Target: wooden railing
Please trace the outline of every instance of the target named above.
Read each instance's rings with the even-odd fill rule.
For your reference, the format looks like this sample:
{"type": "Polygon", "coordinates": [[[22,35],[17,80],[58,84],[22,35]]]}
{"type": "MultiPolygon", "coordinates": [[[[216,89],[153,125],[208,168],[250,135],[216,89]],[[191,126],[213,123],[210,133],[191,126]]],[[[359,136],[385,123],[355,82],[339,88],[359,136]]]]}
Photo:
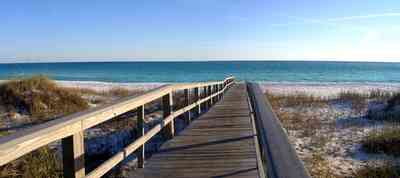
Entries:
{"type": "Polygon", "coordinates": [[[309,174],[305,168],[302,161],[298,157],[295,150],[288,140],[288,137],[276,115],[275,115],[269,102],[258,84],[249,82],[251,83],[246,83],[251,103],[251,107],[255,122],[255,126],[256,128],[262,166],[264,177],[273,178],[310,178],[309,174]]]}
{"type": "Polygon", "coordinates": [[[138,159],[138,167],[143,167],[144,161],[145,145],[151,138],[162,130],[164,134],[170,137],[174,137],[174,119],[180,115],[185,114],[185,119],[190,120],[190,111],[196,111],[199,115],[204,107],[209,108],[213,103],[222,98],[223,94],[234,82],[234,77],[229,77],[222,81],[212,82],[178,84],[168,85],[158,88],[136,97],[128,97],[108,105],[75,114],[32,127],[32,128],[9,135],[0,138],[0,166],[4,165],[22,156],[50,143],[61,139],[62,144],[63,164],[64,177],[69,178],[87,177],[94,178],[101,177],[135,151],[138,159]],[[89,173],[85,175],[84,150],[84,131],[92,127],[125,113],[129,112],[136,109],[137,119],[137,127],[140,137],[127,146],[89,173]],[[145,114],[144,109],[144,105],[156,100],[162,98],[163,120],[145,133],[143,128],[145,114]],[[176,110],[173,109],[173,93],[184,90],[185,100],[183,108],[176,110]],[[194,102],[190,101],[190,90],[194,88],[194,102]],[[201,97],[200,92],[203,88],[205,96],[201,97]]]}

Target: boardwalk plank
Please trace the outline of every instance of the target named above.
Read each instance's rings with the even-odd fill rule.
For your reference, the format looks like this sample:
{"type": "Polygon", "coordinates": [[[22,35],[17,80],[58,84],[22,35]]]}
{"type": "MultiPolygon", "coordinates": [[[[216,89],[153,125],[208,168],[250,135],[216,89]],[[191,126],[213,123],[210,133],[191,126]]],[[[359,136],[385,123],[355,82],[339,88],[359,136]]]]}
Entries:
{"type": "Polygon", "coordinates": [[[187,128],[172,139],[166,142],[161,148],[159,152],[154,154],[150,159],[146,160],[145,168],[136,170],[130,173],[130,177],[161,178],[173,178],[210,177],[221,178],[225,177],[234,178],[255,178],[259,177],[254,139],[253,127],[249,116],[250,112],[247,100],[248,95],[244,84],[238,84],[234,86],[225,94],[224,99],[219,102],[206,113],[199,118],[194,120],[187,128]]]}

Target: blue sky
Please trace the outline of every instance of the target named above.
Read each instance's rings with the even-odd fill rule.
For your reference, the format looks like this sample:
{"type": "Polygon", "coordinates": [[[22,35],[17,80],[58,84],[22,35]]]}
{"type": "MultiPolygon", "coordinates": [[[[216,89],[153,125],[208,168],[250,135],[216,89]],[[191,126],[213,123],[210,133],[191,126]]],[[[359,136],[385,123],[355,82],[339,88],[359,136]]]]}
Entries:
{"type": "Polygon", "coordinates": [[[194,60],[207,59],[240,59],[335,60],[400,61],[400,0],[336,0],[332,1],[320,0],[155,0],[120,0],[116,1],[100,0],[96,1],[92,0],[5,0],[0,7],[0,62],[27,61],[96,60],[129,60],[190,59],[194,60]]]}

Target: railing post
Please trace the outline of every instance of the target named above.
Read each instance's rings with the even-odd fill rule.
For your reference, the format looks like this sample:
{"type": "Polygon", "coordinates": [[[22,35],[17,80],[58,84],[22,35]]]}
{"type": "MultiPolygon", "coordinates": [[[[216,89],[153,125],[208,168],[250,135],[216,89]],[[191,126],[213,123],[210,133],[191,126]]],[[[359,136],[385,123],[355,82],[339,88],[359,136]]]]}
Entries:
{"type": "MultiPolygon", "coordinates": [[[[218,93],[219,91],[219,84],[216,84],[215,86],[216,90],[215,88],[215,93],[218,93]]],[[[215,98],[216,102],[219,101],[219,95],[216,95],[215,98]]]]}
{"type": "MultiPolygon", "coordinates": [[[[222,84],[218,84],[218,92],[222,91],[222,84]]],[[[218,100],[221,100],[222,96],[221,92],[219,95],[218,93],[218,100]]]]}
{"type": "MultiPolygon", "coordinates": [[[[213,85],[210,86],[211,88],[210,92],[211,90],[210,95],[211,95],[215,94],[214,93],[215,86],[213,85]]],[[[214,104],[214,100],[213,99],[215,98],[211,97],[211,104],[213,105],[214,104]]]]}
{"type": "MultiPolygon", "coordinates": [[[[209,84],[208,89],[207,96],[211,96],[212,94],[212,86],[210,85],[209,84]]],[[[211,98],[207,101],[208,105],[208,110],[212,105],[212,98],[211,98]]]]}
{"type": "MultiPolygon", "coordinates": [[[[143,105],[137,108],[137,137],[135,138],[139,138],[143,136],[144,134],[144,107],[143,105]]],[[[138,158],[137,164],[138,168],[142,168],[144,167],[145,153],[145,143],[143,143],[143,145],[138,148],[136,152],[137,160],[138,158]]]]}
{"type": "Polygon", "coordinates": [[[224,88],[224,86],[225,85],[221,84],[221,92],[222,90],[221,95],[221,99],[223,99],[224,95],[224,90],[223,92],[224,88]]]}
{"type": "Polygon", "coordinates": [[[62,139],[62,143],[63,165],[63,174],[65,178],[81,178],[85,177],[85,171],[84,150],[84,135],[83,131],[79,131],[81,132],[76,133],[73,135],[62,139]]]}
{"type": "MultiPolygon", "coordinates": [[[[200,98],[200,92],[199,87],[196,87],[194,92],[195,94],[195,100],[196,102],[200,100],[201,96],[200,98]]],[[[201,113],[201,104],[200,104],[196,106],[195,110],[197,113],[197,115],[200,115],[201,113]]]]}
{"type": "MultiPolygon", "coordinates": [[[[163,116],[164,119],[170,115],[173,111],[173,102],[172,93],[168,93],[168,94],[162,97],[163,116]]],[[[163,129],[163,133],[165,138],[170,139],[174,136],[175,129],[174,128],[174,118],[171,122],[166,125],[163,129]]]]}
{"type": "MultiPolygon", "coordinates": [[[[185,99],[185,107],[188,106],[189,106],[190,102],[190,91],[189,89],[185,89],[184,91],[185,99]]],[[[187,110],[189,111],[186,111],[184,115],[186,123],[189,124],[191,120],[191,110],[187,110]]]]}
{"type": "MultiPolygon", "coordinates": [[[[205,99],[208,95],[208,87],[206,86],[203,87],[204,93],[204,97],[205,99]]],[[[206,111],[208,108],[208,101],[205,101],[203,105],[203,111],[206,111]]]]}

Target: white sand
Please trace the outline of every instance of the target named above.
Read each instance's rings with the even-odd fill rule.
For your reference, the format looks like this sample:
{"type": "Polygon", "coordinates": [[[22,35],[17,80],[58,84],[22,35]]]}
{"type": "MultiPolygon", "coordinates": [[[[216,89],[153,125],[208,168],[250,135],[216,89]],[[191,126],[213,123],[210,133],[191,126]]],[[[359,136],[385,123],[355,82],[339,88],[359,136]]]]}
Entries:
{"type": "MultiPolygon", "coordinates": [[[[265,91],[267,90],[276,94],[285,94],[302,93],[317,96],[333,96],[343,91],[354,91],[364,93],[374,90],[391,91],[400,91],[400,83],[370,83],[366,84],[360,83],[300,83],[282,83],[264,82],[260,82],[261,88],[265,91]]],[[[105,82],[83,81],[57,81],[57,83],[63,86],[70,87],[87,88],[95,90],[100,91],[108,90],[115,87],[122,87],[127,89],[136,90],[146,90],[153,89],[169,83],[113,83],[105,82]]]]}
{"type": "MultiPolygon", "coordinates": [[[[300,83],[278,82],[260,82],[261,88],[265,91],[269,91],[276,94],[288,94],[299,93],[312,95],[317,96],[333,96],[343,91],[354,91],[364,93],[374,90],[391,91],[400,91],[400,83],[327,83],[300,83]]],[[[72,87],[85,88],[92,89],[98,91],[105,91],[116,87],[120,87],[132,90],[146,90],[153,89],[169,83],[116,83],[108,82],[86,81],[55,81],[59,84],[66,87],[72,87]]],[[[0,83],[5,82],[5,80],[0,80],[0,83]]]]}
{"type": "Polygon", "coordinates": [[[84,88],[91,89],[97,91],[105,91],[109,90],[113,88],[119,88],[117,87],[125,88],[131,90],[148,90],[156,88],[166,84],[167,83],[117,83],[105,82],[85,81],[55,81],[60,85],[65,87],[84,88]]]}
{"type": "Polygon", "coordinates": [[[270,83],[266,82],[264,83],[260,83],[261,87],[264,91],[269,91],[275,94],[283,94],[285,95],[299,93],[311,95],[316,96],[323,96],[325,97],[330,96],[334,96],[338,94],[343,91],[353,91],[362,93],[366,93],[375,90],[388,91],[392,92],[399,91],[400,93],[400,83],[375,83],[371,84],[355,83],[324,83],[316,84],[318,83],[313,84],[303,83],[270,83]]]}

